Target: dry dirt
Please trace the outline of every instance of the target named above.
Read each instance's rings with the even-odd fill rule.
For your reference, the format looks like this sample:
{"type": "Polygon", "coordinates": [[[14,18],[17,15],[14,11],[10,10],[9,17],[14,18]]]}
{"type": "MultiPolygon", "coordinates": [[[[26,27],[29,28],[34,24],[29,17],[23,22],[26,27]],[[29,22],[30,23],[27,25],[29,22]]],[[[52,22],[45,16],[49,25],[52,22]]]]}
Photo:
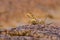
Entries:
{"type": "Polygon", "coordinates": [[[60,25],[60,0],[0,0],[0,28],[14,27],[16,27],[18,25],[28,24],[28,20],[30,19],[26,16],[26,13],[31,12],[35,15],[33,16],[40,16],[38,17],[44,18],[48,12],[49,13],[52,14],[54,16],[54,20],[53,18],[54,22],[58,25],[60,25]]]}

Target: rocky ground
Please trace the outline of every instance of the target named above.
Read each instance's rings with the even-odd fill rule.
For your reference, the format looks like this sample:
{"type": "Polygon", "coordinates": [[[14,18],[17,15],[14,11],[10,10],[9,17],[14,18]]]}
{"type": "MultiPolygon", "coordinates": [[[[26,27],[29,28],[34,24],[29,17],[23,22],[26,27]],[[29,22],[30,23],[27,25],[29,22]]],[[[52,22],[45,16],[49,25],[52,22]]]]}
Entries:
{"type": "Polygon", "coordinates": [[[55,26],[51,24],[52,25],[42,25],[38,24],[40,25],[28,25],[20,26],[15,28],[7,29],[3,30],[5,29],[1,30],[0,31],[0,40],[60,40],[60,27],[55,26]]]}

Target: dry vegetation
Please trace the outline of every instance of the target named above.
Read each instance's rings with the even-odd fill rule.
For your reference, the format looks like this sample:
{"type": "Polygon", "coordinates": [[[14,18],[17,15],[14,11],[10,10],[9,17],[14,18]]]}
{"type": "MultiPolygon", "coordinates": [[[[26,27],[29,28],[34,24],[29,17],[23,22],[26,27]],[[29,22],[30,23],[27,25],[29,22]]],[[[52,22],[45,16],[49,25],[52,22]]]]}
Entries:
{"type": "MultiPolygon", "coordinates": [[[[34,17],[34,16],[31,12],[26,15],[30,18],[31,18],[28,23],[33,24],[31,25],[41,24],[45,24],[45,22],[47,19],[48,18],[53,19],[54,17],[50,14],[48,14],[46,15],[44,20],[43,21],[40,17],[39,19],[41,20],[38,20],[38,19],[34,17]]],[[[52,23],[47,23],[50,24],[52,23]]]]}

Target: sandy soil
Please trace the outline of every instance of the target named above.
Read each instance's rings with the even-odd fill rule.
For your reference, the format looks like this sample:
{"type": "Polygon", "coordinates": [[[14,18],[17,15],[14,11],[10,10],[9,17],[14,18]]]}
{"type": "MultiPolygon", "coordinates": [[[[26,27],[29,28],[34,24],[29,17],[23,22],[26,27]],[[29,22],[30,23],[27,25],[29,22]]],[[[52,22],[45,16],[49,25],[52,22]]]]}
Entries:
{"type": "Polygon", "coordinates": [[[60,0],[0,0],[0,28],[14,27],[18,26],[16,25],[21,25],[28,24],[28,20],[30,19],[26,16],[26,13],[31,12],[33,13],[36,18],[36,15],[38,19],[38,16],[42,18],[43,18],[47,15],[45,14],[49,14],[48,13],[53,15],[54,17],[54,19],[53,19],[56,24],[59,25],[60,25],[60,0]]]}

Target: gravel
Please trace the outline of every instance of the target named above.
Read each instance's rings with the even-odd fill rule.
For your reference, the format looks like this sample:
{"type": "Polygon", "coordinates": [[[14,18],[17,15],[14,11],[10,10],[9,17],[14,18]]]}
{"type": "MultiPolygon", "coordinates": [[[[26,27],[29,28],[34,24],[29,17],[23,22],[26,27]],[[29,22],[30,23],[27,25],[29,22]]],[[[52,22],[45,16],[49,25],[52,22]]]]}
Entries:
{"type": "Polygon", "coordinates": [[[0,31],[0,40],[60,40],[60,27],[55,26],[51,25],[42,25],[38,24],[40,25],[29,25],[19,26],[15,28],[9,29],[11,30],[5,30],[7,31],[3,30],[5,31],[0,31]]]}

